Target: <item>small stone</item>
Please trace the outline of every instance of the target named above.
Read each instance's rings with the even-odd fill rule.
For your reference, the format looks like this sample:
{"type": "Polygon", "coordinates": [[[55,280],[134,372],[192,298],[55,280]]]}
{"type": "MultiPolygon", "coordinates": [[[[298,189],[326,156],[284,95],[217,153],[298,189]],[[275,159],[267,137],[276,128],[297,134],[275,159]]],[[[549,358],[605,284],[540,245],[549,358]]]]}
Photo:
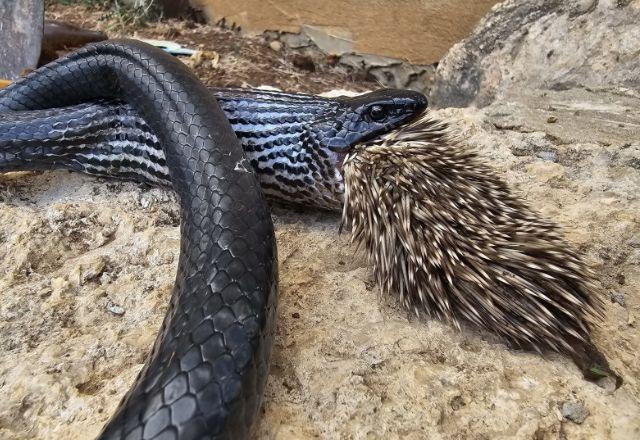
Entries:
{"type": "Polygon", "coordinates": [[[550,116],[549,118],[548,116],[547,123],[556,123],[558,120],[559,119],[555,116],[550,116]]]}
{"type": "Polygon", "coordinates": [[[577,424],[582,424],[584,421],[590,414],[588,410],[582,403],[578,402],[564,402],[562,405],[561,412],[563,417],[577,424]]]}
{"type": "Polygon", "coordinates": [[[300,317],[300,314],[298,312],[294,312],[293,314],[292,312],[292,318],[297,319],[301,318],[300,317]]]}
{"type": "Polygon", "coordinates": [[[637,234],[636,234],[628,240],[628,245],[633,248],[640,249],[640,233],[639,233],[637,234]]]}
{"type": "Polygon", "coordinates": [[[81,285],[85,284],[89,281],[94,280],[100,277],[104,272],[107,266],[107,261],[105,257],[100,256],[90,263],[81,265],[79,268],[79,281],[81,285]]]}
{"type": "Polygon", "coordinates": [[[462,396],[458,395],[451,400],[450,405],[453,410],[456,411],[465,406],[466,404],[462,396]]]}
{"type": "Polygon", "coordinates": [[[612,292],[610,297],[611,301],[618,304],[623,307],[625,307],[626,303],[625,295],[622,293],[616,292],[612,292]]]}
{"type": "Polygon", "coordinates": [[[282,48],[282,44],[280,41],[274,40],[269,43],[269,47],[273,50],[277,52],[281,50],[282,48]]]}
{"type": "Polygon", "coordinates": [[[563,181],[566,175],[566,170],[561,164],[545,161],[534,162],[526,166],[527,171],[533,175],[537,181],[544,183],[563,181]]]}
{"type": "Polygon", "coordinates": [[[543,160],[549,161],[554,163],[558,161],[558,155],[556,151],[541,151],[537,153],[537,157],[538,157],[543,160]]]}
{"type": "Polygon", "coordinates": [[[618,386],[617,383],[616,378],[612,376],[608,376],[600,378],[595,382],[599,387],[603,389],[606,395],[612,395],[616,390],[618,386]]]}
{"type": "Polygon", "coordinates": [[[44,286],[38,293],[39,297],[43,299],[48,297],[51,296],[52,292],[52,291],[51,287],[47,286],[44,286]]]}
{"type": "Polygon", "coordinates": [[[636,320],[634,315],[630,312],[629,311],[628,317],[627,324],[632,327],[635,327],[636,320]]]}
{"type": "Polygon", "coordinates": [[[100,235],[104,238],[108,238],[112,237],[115,233],[118,227],[114,224],[108,224],[103,227],[100,231],[100,235]]]}
{"type": "Polygon", "coordinates": [[[125,313],[125,309],[111,302],[107,304],[107,310],[113,314],[117,316],[123,316],[125,313]]]}

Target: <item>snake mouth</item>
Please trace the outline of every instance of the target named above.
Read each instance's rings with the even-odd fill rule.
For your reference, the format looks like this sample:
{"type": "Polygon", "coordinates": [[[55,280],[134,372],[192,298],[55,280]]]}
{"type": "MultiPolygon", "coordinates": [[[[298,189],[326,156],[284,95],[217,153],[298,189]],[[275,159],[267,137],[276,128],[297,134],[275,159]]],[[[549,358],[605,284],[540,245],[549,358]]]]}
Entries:
{"type": "Polygon", "coordinates": [[[392,146],[396,144],[415,143],[432,142],[446,138],[450,138],[455,137],[448,130],[449,123],[433,118],[431,114],[425,111],[414,119],[413,121],[396,129],[369,141],[357,145],[354,149],[356,152],[365,149],[376,147],[381,145],[392,146]]]}
{"type": "Polygon", "coordinates": [[[448,129],[449,125],[447,122],[435,119],[426,111],[412,121],[394,130],[364,142],[359,143],[347,152],[340,154],[338,168],[344,179],[345,169],[350,162],[357,158],[360,154],[369,150],[376,149],[384,146],[392,152],[395,145],[398,149],[412,146],[429,144],[447,139],[451,141],[457,140],[455,135],[451,134],[448,129]]]}

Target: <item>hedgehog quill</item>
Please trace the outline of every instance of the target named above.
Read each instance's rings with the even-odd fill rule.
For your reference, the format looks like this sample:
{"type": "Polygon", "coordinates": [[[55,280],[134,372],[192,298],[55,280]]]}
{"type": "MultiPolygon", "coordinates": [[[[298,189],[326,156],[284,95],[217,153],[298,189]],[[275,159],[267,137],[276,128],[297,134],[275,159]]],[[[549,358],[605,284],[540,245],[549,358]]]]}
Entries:
{"type": "Polygon", "coordinates": [[[447,124],[425,117],[377,142],[358,146],[344,160],[345,194],[342,224],[351,227],[352,241],[364,245],[382,291],[398,294],[402,305],[417,315],[425,315],[449,322],[458,328],[465,322],[498,334],[513,347],[541,352],[552,350],[570,356],[590,381],[611,376],[619,387],[622,379],[612,371],[607,361],[591,341],[591,330],[603,317],[603,305],[595,286],[593,272],[563,238],[554,224],[543,219],[512,193],[508,187],[476,153],[463,147],[449,132],[447,124]]]}

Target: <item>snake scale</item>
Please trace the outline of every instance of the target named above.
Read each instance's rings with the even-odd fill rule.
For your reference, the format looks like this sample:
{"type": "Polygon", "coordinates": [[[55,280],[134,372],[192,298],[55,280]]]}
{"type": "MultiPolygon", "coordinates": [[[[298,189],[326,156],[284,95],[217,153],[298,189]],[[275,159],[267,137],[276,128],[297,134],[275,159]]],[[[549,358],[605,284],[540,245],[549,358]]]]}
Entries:
{"type": "Polygon", "coordinates": [[[333,209],[341,199],[340,160],[353,145],[390,130],[414,118],[426,107],[426,99],[418,93],[389,90],[355,98],[324,99],[300,95],[235,90],[210,93],[181,62],[153,47],[137,41],[115,40],[91,45],[38,70],[0,92],[0,171],[64,168],[170,186],[178,195],[181,212],[181,243],[177,277],[167,313],[155,343],[140,374],[101,434],[101,439],[246,439],[260,406],[274,334],[278,279],[276,245],[272,222],[260,185],[273,198],[333,209]]]}
{"type": "MultiPolygon", "coordinates": [[[[386,132],[413,118],[426,104],[425,98],[418,93],[399,90],[381,90],[350,98],[341,97],[330,99],[310,95],[246,89],[211,89],[231,124],[267,196],[281,201],[334,210],[342,209],[343,183],[339,168],[348,150],[354,145],[386,132]]],[[[0,116],[0,171],[66,168],[87,173],[121,178],[171,187],[165,156],[156,134],[129,103],[103,99],[62,108],[6,113],[0,116]]]]}

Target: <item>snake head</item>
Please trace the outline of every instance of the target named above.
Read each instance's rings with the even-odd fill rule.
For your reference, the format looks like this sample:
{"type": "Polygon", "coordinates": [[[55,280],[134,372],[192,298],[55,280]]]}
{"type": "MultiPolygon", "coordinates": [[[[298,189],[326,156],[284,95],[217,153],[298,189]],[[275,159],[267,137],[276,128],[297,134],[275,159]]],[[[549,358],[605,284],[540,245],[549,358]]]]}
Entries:
{"type": "Polygon", "coordinates": [[[339,118],[334,117],[331,121],[342,121],[342,124],[334,124],[324,131],[323,144],[334,152],[345,153],[356,144],[367,141],[386,133],[404,124],[413,120],[425,110],[428,104],[427,98],[421,93],[407,90],[389,89],[383,89],[354,97],[346,97],[340,98],[341,105],[338,111],[345,113],[339,118]]]}
{"type": "MultiPolygon", "coordinates": [[[[302,186],[309,195],[312,204],[330,209],[341,209],[344,190],[343,165],[344,159],[356,145],[379,137],[417,118],[427,108],[427,98],[418,92],[392,89],[385,89],[353,97],[340,97],[327,100],[328,105],[320,107],[318,113],[314,114],[306,124],[299,144],[306,146],[304,154],[297,156],[295,164],[299,167],[306,167],[305,177],[302,186]]],[[[296,191],[301,192],[299,187],[296,191]]]]}

